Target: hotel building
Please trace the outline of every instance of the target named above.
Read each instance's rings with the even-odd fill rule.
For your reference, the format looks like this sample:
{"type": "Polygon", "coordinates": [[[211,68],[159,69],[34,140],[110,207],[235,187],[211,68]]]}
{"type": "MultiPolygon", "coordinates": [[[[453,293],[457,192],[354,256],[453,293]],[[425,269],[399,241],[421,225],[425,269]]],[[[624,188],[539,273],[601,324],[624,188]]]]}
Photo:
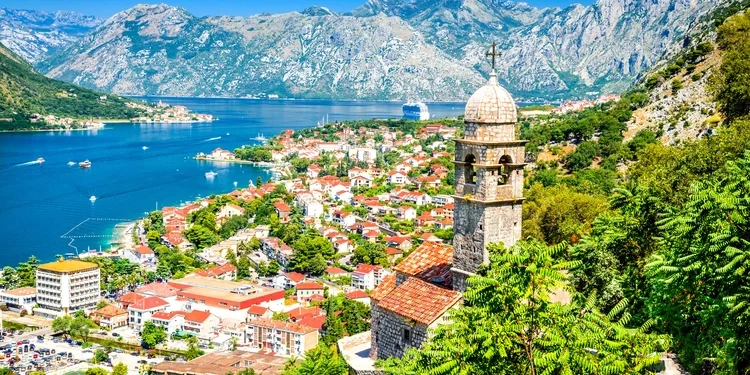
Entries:
{"type": "Polygon", "coordinates": [[[37,297],[38,308],[34,309],[35,314],[51,318],[63,315],[68,315],[80,310],[89,311],[94,310],[100,298],[100,271],[97,264],[75,260],[62,260],[56,262],[40,265],[36,271],[37,297]]]}

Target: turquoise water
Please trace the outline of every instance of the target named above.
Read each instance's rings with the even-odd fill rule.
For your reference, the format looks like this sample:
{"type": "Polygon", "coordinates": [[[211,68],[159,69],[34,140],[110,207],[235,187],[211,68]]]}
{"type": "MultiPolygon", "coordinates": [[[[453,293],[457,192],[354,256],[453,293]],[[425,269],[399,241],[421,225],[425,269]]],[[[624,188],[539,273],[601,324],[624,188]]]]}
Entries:
{"type": "MultiPolygon", "coordinates": [[[[243,188],[260,176],[265,180],[270,177],[266,170],[242,164],[217,164],[192,160],[197,152],[209,152],[217,147],[232,150],[244,144],[252,144],[251,138],[261,133],[269,137],[285,129],[315,126],[327,113],[330,121],[401,116],[401,102],[360,102],[169,98],[162,100],[171,104],[180,104],[200,113],[210,113],[221,120],[211,123],[181,124],[107,124],[104,130],[92,131],[17,133],[0,133],[0,266],[15,265],[33,255],[44,261],[53,260],[56,254],[74,253],[89,248],[108,247],[114,227],[118,223],[139,218],[146,212],[167,205],[174,205],[210,194],[228,192],[234,189],[234,182],[243,188]],[[66,165],[70,161],[80,161],[89,159],[92,164],[90,170],[66,165]],[[219,174],[212,180],[206,179],[204,174],[212,170],[219,174]],[[31,163],[41,157],[47,161],[42,164],[31,163]],[[92,195],[98,198],[93,203],[88,200],[92,195]]],[[[428,105],[432,114],[439,117],[459,115],[463,112],[463,104],[440,103],[428,105]]]]}

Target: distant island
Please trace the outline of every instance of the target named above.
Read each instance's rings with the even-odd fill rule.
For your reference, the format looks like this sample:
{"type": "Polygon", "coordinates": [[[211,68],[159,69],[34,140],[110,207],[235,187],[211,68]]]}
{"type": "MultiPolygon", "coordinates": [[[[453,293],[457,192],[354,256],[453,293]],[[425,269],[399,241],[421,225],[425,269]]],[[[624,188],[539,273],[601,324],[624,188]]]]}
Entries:
{"type": "Polygon", "coordinates": [[[215,120],[211,115],[191,113],[185,106],[171,106],[165,103],[149,103],[126,98],[116,95],[100,93],[71,84],[48,78],[37,72],[22,58],[0,44],[0,131],[44,131],[100,129],[104,122],[180,123],[193,122],[207,122],[215,120]]]}

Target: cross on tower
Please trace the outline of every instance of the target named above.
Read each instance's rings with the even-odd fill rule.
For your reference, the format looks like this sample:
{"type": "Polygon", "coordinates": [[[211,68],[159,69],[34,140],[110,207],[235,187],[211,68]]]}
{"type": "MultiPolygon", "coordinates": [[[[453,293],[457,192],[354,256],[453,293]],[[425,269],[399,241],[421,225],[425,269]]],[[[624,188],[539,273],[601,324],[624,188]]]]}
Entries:
{"type": "Polygon", "coordinates": [[[492,44],[491,50],[485,53],[485,56],[490,57],[491,57],[492,70],[494,71],[495,69],[496,61],[495,57],[501,57],[503,53],[499,52],[496,52],[496,47],[497,45],[494,41],[492,44]]]}

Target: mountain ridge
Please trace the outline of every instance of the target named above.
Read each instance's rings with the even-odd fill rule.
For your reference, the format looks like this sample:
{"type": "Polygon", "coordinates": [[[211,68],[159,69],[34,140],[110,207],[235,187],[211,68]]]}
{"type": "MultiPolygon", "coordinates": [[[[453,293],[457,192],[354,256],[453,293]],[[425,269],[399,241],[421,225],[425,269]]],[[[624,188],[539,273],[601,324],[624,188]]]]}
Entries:
{"type": "Polygon", "coordinates": [[[181,8],[165,5],[139,5],[117,14],[68,47],[36,65],[40,70],[53,77],[94,88],[124,94],[147,95],[260,97],[270,94],[299,98],[378,99],[465,100],[475,86],[486,80],[490,67],[483,54],[491,41],[499,41],[503,56],[496,67],[500,81],[519,99],[557,99],[623,91],[639,75],[659,60],[672,45],[681,43],[690,24],[727,0],[712,5],[695,0],[600,0],[588,7],[576,4],[563,8],[536,8],[524,3],[489,0],[417,0],[406,2],[391,0],[370,0],[349,13],[339,14],[322,7],[312,7],[299,12],[254,15],[249,17],[216,16],[196,17],[181,8]],[[197,62],[212,69],[193,66],[197,62]],[[182,44],[168,39],[185,40],[182,44]],[[153,57],[150,64],[144,57],[153,57]]]}

